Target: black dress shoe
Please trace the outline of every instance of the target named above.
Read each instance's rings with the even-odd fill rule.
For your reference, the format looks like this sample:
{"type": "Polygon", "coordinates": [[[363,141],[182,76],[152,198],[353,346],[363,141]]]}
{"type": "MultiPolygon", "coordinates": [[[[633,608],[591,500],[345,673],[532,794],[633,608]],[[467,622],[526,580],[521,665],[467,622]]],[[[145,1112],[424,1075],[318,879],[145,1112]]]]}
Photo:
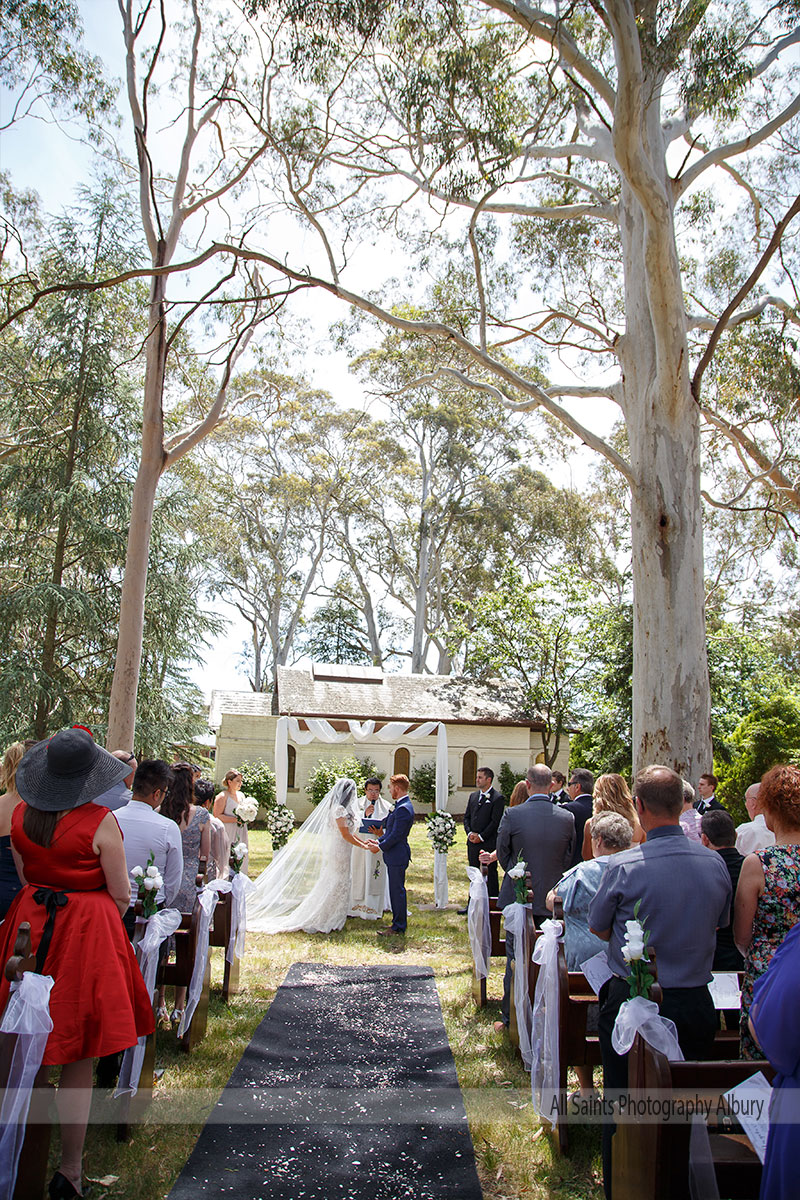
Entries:
{"type": "Polygon", "coordinates": [[[464,907],[466,908],[458,909],[456,914],[461,915],[466,915],[468,912],[468,907],[464,907]]]}
{"type": "Polygon", "coordinates": [[[78,1192],[74,1186],[60,1171],[56,1171],[49,1183],[48,1188],[48,1194],[51,1200],[72,1200],[73,1197],[89,1197],[91,1189],[86,1188],[83,1193],[78,1192]]]}

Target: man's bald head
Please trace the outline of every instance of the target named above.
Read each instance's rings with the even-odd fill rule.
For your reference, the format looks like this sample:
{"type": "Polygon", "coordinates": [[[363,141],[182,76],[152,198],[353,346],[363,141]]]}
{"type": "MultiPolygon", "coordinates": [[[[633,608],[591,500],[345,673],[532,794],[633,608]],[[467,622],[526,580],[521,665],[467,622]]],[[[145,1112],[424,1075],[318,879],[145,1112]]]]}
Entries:
{"type": "Polygon", "coordinates": [[[758,803],[758,798],[760,787],[760,783],[758,782],[751,785],[746,789],[745,796],[745,806],[752,821],[760,811],[758,803]]]}

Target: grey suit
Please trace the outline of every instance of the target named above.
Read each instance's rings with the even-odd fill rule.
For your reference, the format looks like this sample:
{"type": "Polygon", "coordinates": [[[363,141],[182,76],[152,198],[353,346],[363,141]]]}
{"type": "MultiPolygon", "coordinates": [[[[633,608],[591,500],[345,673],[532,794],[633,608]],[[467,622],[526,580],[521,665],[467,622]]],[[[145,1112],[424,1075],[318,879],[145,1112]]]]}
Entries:
{"type": "MultiPolygon", "coordinates": [[[[572,862],[576,840],[575,822],[572,814],[561,807],[553,805],[549,796],[531,796],[525,803],[505,810],[497,835],[497,855],[499,863],[505,871],[517,863],[520,852],[531,874],[533,889],[532,915],[538,919],[549,916],[545,903],[546,896],[572,862]]],[[[498,908],[503,908],[514,900],[514,881],[505,875],[499,894],[498,908]]]]}

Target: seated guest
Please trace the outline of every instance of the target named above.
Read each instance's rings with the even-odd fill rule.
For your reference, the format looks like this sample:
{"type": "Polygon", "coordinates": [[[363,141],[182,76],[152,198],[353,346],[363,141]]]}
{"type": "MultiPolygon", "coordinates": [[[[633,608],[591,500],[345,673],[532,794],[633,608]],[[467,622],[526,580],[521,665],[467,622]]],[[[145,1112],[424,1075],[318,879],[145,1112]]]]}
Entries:
{"type": "MultiPolygon", "coordinates": [[[[674,771],[664,766],[650,766],[638,774],[633,787],[637,814],[647,837],[644,843],[610,859],[589,910],[589,926],[597,936],[608,943],[608,957],[613,976],[601,987],[599,1033],[605,1089],[626,1089],[628,1080],[627,1056],[618,1055],[612,1045],[612,1031],[622,1003],[629,998],[628,967],[622,955],[627,921],[634,919],[634,908],[639,903],[639,916],[650,933],[650,944],[657,956],[659,982],[664,993],[660,1013],[674,1021],[685,1058],[702,1059],[711,1051],[717,1027],[716,1013],[708,987],[716,945],[716,928],[728,924],[732,889],[729,874],[720,856],[683,836],[679,821],[684,799],[682,781],[674,771]],[[691,915],[683,911],[687,898],[691,898],[691,915]]],[[[603,1166],[606,1195],[611,1196],[611,1140],[614,1128],[612,1123],[603,1125],[603,1166]]]]}
{"type": "Polygon", "coordinates": [[[734,915],[734,937],[736,945],[745,957],[745,970],[742,988],[741,1037],[741,1057],[755,1059],[763,1057],[751,1036],[747,1022],[755,982],[766,970],[775,951],[800,918],[800,768],[779,764],[764,775],[759,792],[759,804],[776,839],[776,845],[747,855],[742,866],[737,891],[734,915]]]}
{"type": "Polygon", "coordinates": [[[702,817],[695,807],[695,790],[688,781],[682,779],[683,789],[683,808],[680,818],[680,824],[685,835],[692,841],[700,842],[701,838],[700,824],[702,817]]]}
{"type": "MultiPolygon", "coordinates": [[[[625,816],[616,812],[603,812],[587,822],[594,858],[590,861],[584,861],[569,870],[549,893],[546,899],[547,906],[552,912],[556,895],[563,900],[565,952],[568,970],[577,972],[585,961],[606,948],[606,944],[592,933],[588,924],[588,907],[596,892],[610,856],[630,848],[633,835],[631,824],[625,816]]],[[[576,1066],[581,1092],[586,1096],[593,1090],[593,1071],[591,1067],[576,1066]]],[[[587,1031],[597,1032],[597,1005],[592,1005],[587,1017],[587,1031]]]]}
{"type": "Polygon", "coordinates": [[[23,756],[25,748],[23,742],[15,742],[6,749],[0,768],[0,786],[4,793],[0,798],[0,922],[4,918],[12,901],[22,886],[12,854],[10,833],[12,815],[21,798],[16,789],[15,781],[18,764],[23,756]]]}
{"type": "Polygon", "coordinates": [[[760,806],[759,798],[760,783],[754,783],[747,788],[745,794],[745,805],[751,820],[736,827],[736,847],[743,856],[775,844],[775,836],[767,826],[765,818],[760,806]]]}
{"type": "Polygon", "coordinates": [[[633,831],[627,819],[619,813],[606,812],[593,817],[586,827],[590,830],[593,860],[582,862],[567,871],[548,894],[546,900],[547,907],[552,912],[556,895],[562,899],[565,918],[565,949],[568,971],[580,971],[580,964],[607,947],[605,943],[592,933],[588,924],[588,911],[590,902],[596,893],[610,856],[630,848],[632,844],[633,831]]]}
{"type": "Polygon", "coordinates": [[[183,875],[183,853],[180,832],[173,821],[155,811],[164,799],[172,779],[172,770],[163,759],[144,759],[136,769],[132,783],[132,796],[128,804],[114,813],[123,834],[125,854],[131,886],[131,903],[123,919],[129,935],[133,935],[135,920],[134,906],[138,897],[138,883],[130,873],[135,866],[146,868],[150,854],[164,882],[164,886],[157,894],[156,901],[160,908],[172,906],[177,895],[183,875]]]}
{"type": "Polygon", "coordinates": [[[777,1073],[773,1081],[769,1113],[769,1130],[759,1200],[787,1200],[800,1195],[800,1157],[797,1153],[797,1127],[800,1123],[800,1006],[796,1000],[800,991],[800,927],[795,927],[777,949],[765,973],[754,985],[750,1019],[750,1033],[777,1073]]]}
{"type": "MultiPolygon", "coordinates": [[[[631,826],[634,844],[639,844],[645,840],[645,835],[638,820],[627,783],[621,775],[613,773],[600,776],[595,783],[593,794],[593,816],[606,812],[619,813],[628,820],[631,826]]],[[[592,837],[589,821],[584,830],[582,857],[584,861],[591,861],[593,856],[592,837]]]]}
{"type": "Polygon", "coordinates": [[[208,863],[208,879],[227,879],[229,866],[229,851],[230,847],[225,826],[221,820],[213,815],[211,811],[215,796],[215,786],[212,781],[198,777],[194,781],[194,795],[196,804],[209,812],[210,828],[210,855],[208,863]]]}

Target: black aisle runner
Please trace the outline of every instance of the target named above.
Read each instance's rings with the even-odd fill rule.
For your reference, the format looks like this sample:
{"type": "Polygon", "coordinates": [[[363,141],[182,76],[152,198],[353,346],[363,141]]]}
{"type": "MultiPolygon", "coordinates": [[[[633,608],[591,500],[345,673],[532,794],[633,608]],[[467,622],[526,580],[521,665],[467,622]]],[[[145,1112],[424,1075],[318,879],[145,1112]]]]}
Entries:
{"type": "Polygon", "coordinates": [[[482,1200],[471,1141],[432,972],[424,967],[400,966],[347,968],[298,963],[292,966],[233,1074],[170,1195],[170,1200],[231,1196],[249,1200],[482,1200]]]}

